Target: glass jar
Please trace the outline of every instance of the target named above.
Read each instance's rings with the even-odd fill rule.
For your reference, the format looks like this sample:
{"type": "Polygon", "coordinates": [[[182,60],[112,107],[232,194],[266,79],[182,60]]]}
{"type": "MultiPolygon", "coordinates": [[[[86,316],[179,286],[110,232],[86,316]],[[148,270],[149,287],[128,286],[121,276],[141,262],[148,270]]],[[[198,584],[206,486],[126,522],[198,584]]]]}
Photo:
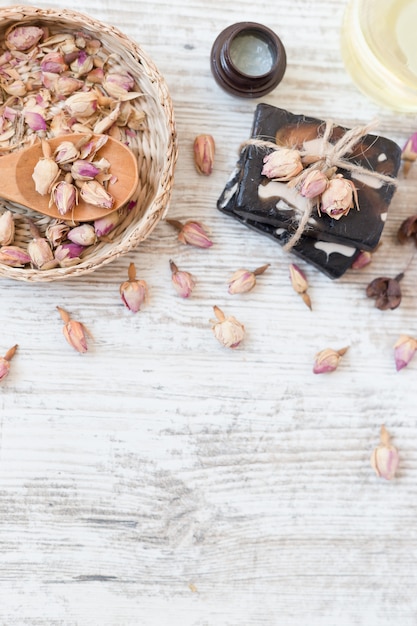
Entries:
{"type": "Polygon", "coordinates": [[[341,37],[342,55],[346,68],[361,91],[379,104],[390,109],[403,112],[417,112],[417,50],[416,39],[417,15],[417,0],[350,0],[345,13],[341,37]]]}

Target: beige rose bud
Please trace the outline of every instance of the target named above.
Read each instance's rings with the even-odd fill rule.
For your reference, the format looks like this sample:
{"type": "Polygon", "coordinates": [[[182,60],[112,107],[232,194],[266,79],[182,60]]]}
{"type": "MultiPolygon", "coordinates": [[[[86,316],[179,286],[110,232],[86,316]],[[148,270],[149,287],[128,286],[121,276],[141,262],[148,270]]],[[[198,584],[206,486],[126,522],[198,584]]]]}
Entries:
{"type": "Polygon", "coordinates": [[[243,340],[245,333],[245,328],[234,316],[225,316],[223,312],[215,305],[213,309],[217,319],[212,321],[212,328],[215,338],[224,346],[233,349],[237,348],[243,340]]]}
{"type": "Polygon", "coordinates": [[[263,160],[264,165],[261,174],[266,176],[271,179],[275,179],[279,181],[289,181],[297,175],[303,170],[300,153],[296,150],[287,148],[280,148],[265,156],[263,160]]]}
{"type": "Polygon", "coordinates": [[[341,176],[337,176],[330,180],[327,189],[322,193],[321,200],[320,211],[327,214],[332,218],[338,220],[343,216],[348,214],[351,208],[353,208],[357,202],[357,194],[356,189],[352,181],[345,179],[341,176]]]}
{"type": "Polygon", "coordinates": [[[207,134],[201,134],[194,139],[194,160],[196,168],[199,173],[207,176],[211,174],[213,168],[215,149],[215,145],[213,137],[207,134]]]}
{"type": "Polygon", "coordinates": [[[14,238],[15,232],[15,225],[13,215],[11,211],[7,210],[0,216],[0,245],[6,246],[12,243],[14,238]]]}
{"type": "Polygon", "coordinates": [[[395,476],[399,462],[399,454],[397,448],[390,443],[390,436],[384,425],[382,425],[380,437],[381,441],[379,446],[375,448],[371,456],[371,465],[378,477],[381,477],[387,480],[391,480],[395,476]]]}

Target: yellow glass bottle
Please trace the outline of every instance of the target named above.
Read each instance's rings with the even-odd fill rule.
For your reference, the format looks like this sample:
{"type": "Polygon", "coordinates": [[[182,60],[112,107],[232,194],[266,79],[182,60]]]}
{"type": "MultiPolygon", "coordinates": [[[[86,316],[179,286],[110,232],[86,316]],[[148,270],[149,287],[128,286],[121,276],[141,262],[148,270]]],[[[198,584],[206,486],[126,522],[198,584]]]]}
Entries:
{"type": "Polygon", "coordinates": [[[360,90],[380,105],[396,111],[407,112],[417,112],[417,0],[350,0],[346,8],[341,35],[342,56],[347,70],[360,90]]]}

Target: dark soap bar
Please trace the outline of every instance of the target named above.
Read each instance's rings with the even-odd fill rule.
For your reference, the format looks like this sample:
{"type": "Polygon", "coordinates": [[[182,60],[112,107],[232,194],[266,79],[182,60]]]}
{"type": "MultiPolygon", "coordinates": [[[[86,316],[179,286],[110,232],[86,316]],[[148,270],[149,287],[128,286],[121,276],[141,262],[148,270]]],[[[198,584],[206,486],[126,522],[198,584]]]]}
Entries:
{"type": "MultiPolygon", "coordinates": [[[[371,250],[378,244],[383,228],[389,205],[395,190],[395,185],[379,181],[368,175],[355,174],[339,168],[338,172],[353,182],[358,192],[359,208],[352,208],[349,213],[338,220],[332,219],[326,214],[319,215],[317,209],[313,210],[308,226],[305,233],[309,237],[371,250]]],[[[306,202],[295,190],[287,187],[286,183],[272,181],[261,175],[263,159],[271,150],[248,145],[243,151],[242,168],[242,179],[236,199],[235,212],[243,218],[285,229],[292,232],[296,229],[298,212],[294,209],[295,203],[306,202]]],[[[251,137],[283,144],[288,147],[301,148],[305,141],[313,152],[318,146],[318,137],[322,136],[325,123],[321,120],[303,115],[295,115],[285,110],[265,104],[259,104],[256,109],[251,137]]],[[[396,178],[401,161],[401,149],[397,144],[386,138],[367,134],[345,158],[353,164],[396,178]]],[[[346,132],[346,128],[334,126],[329,140],[333,144],[346,132]]]]}
{"type": "MultiPolygon", "coordinates": [[[[347,271],[360,252],[357,248],[336,243],[322,241],[305,236],[302,236],[298,243],[292,248],[291,252],[298,257],[309,263],[333,279],[339,278],[347,271]]],[[[284,246],[290,238],[290,233],[285,229],[243,217],[235,211],[236,199],[239,192],[243,173],[242,162],[240,162],[226,184],[217,204],[219,210],[232,217],[251,229],[276,241],[284,246]]]]}

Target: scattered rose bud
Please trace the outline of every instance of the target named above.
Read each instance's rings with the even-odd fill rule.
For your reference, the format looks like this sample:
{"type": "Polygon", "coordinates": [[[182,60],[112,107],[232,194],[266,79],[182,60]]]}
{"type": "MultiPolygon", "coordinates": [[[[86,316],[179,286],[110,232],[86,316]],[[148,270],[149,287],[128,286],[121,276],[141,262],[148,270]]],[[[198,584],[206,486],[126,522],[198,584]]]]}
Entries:
{"type": "Polygon", "coordinates": [[[5,210],[0,217],[0,245],[6,246],[12,243],[14,239],[15,233],[15,225],[12,211],[5,210]]]}
{"type": "Polygon", "coordinates": [[[399,243],[403,244],[412,239],[417,246],[417,215],[412,215],[403,221],[400,226],[397,232],[397,236],[399,243]]]}
{"type": "Polygon", "coordinates": [[[289,269],[291,283],[295,291],[300,294],[304,302],[308,307],[308,308],[312,309],[311,301],[310,297],[307,292],[308,287],[309,287],[306,276],[302,270],[295,264],[290,264],[289,269]]]}
{"type": "Polygon", "coordinates": [[[315,198],[323,193],[327,188],[329,184],[329,180],[325,174],[319,170],[310,170],[304,178],[301,185],[300,190],[301,195],[307,198],[315,198]]]}
{"type": "Polygon", "coordinates": [[[404,146],[402,152],[402,159],[404,162],[403,172],[405,177],[408,175],[411,165],[417,158],[417,132],[411,135],[404,146]]]}
{"type": "Polygon", "coordinates": [[[371,465],[378,477],[390,480],[394,478],[399,464],[399,454],[397,448],[390,443],[390,436],[384,425],[382,424],[380,434],[380,442],[379,446],[375,448],[371,456],[371,465]]]}
{"type": "Polygon", "coordinates": [[[79,245],[84,246],[89,246],[95,243],[97,238],[94,227],[90,224],[84,223],[71,229],[68,233],[67,238],[72,242],[79,245]]]}
{"type": "Polygon", "coordinates": [[[44,35],[44,30],[36,26],[18,26],[6,34],[6,46],[11,50],[25,51],[36,45],[44,35]]]}
{"type": "Polygon", "coordinates": [[[351,266],[352,269],[358,270],[363,268],[372,262],[372,253],[369,251],[361,250],[360,252],[353,262],[351,266]]]}
{"type": "Polygon", "coordinates": [[[326,190],[322,193],[321,200],[320,211],[327,214],[332,218],[337,220],[348,214],[351,208],[358,206],[357,193],[356,189],[352,181],[345,179],[342,176],[338,175],[330,180],[326,190]]]}
{"type": "Polygon", "coordinates": [[[174,287],[179,295],[183,298],[188,298],[191,294],[195,286],[195,282],[193,276],[189,272],[185,271],[180,271],[174,262],[170,260],[170,265],[172,282],[174,287]]]}
{"type": "Polygon", "coordinates": [[[27,251],[17,246],[4,246],[0,248],[0,263],[6,265],[10,267],[22,267],[26,265],[31,262],[31,258],[27,251]]]}
{"type": "Polygon", "coordinates": [[[213,325],[212,328],[214,334],[217,340],[224,346],[233,349],[237,348],[243,340],[245,333],[245,328],[234,316],[225,316],[223,312],[215,305],[213,309],[217,319],[211,321],[213,325]]]}
{"type": "Polygon", "coordinates": [[[14,346],[8,350],[4,357],[0,357],[0,381],[7,377],[9,373],[10,369],[10,362],[15,354],[16,351],[18,346],[16,345],[14,346]]]}
{"type": "Polygon", "coordinates": [[[401,273],[393,279],[386,277],[379,277],[370,282],[366,289],[366,295],[371,298],[375,298],[375,306],[381,310],[394,310],[400,305],[402,296],[399,282],[403,278],[403,274],[401,273]]]}
{"type": "Polygon", "coordinates": [[[245,269],[240,269],[234,272],[230,278],[228,282],[228,292],[233,295],[248,292],[253,289],[256,284],[256,277],[264,273],[271,264],[266,264],[252,271],[245,269]]]}
{"type": "Polygon", "coordinates": [[[412,359],[417,349],[417,341],[415,338],[405,335],[401,335],[397,341],[394,346],[394,353],[396,369],[398,371],[402,369],[407,366],[412,359]]]}
{"type": "Polygon", "coordinates": [[[111,209],[114,203],[114,199],[112,195],[106,191],[104,187],[96,180],[87,180],[82,183],[80,190],[80,197],[87,203],[96,206],[108,209],[111,209]]]}
{"type": "Polygon", "coordinates": [[[58,306],[57,309],[64,323],[63,332],[65,338],[71,347],[72,346],[78,353],[84,353],[88,351],[87,339],[88,331],[82,323],[72,319],[67,311],[58,306]]]}
{"type": "Polygon", "coordinates": [[[329,349],[325,349],[316,354],[315,360],[313,368],[313,373],[317,374],[326,373],[332,372],[337,369],[341,357],[348,351],[348,346],[339,350],[329,349]]]}
{"type": "Polygon", "coordinates": [[[134,313],[137,313],[148,298],[148,287],[145,280],[136,280],[136,269],[134,263],[130,263],[128,270],[128,281],[123,282],[120,286],[120,294],[123,302],[128,309],[134,313]]]}
{"type": "Polygon", "coordinates": [[[268,178],[280,181],[288,181],[303,170],[303,165],[301,161],[300,153],[296,150],[287,148],[280,148],[265,156],[263,160],[263,168],[261,174],[267,176],[268,178]]]}
{"type": "Polygon", "coordinates": [[[213,166],[215,149],[215,145],[213,137],[207,134],[201,134],[194,139],[194,160],[196,168],[199,173],[207,176],[211,174],[213,166]]]}
{"type": "Polygon", "coordinates": [[[175,227],[179,230],[178,239],[180,242],[202,248],[207,248],[212,247],[213,243],[201,224],[195,221],[188,221],[184,224],[176,220],[166,219],[167,222],[175,227]]]}

